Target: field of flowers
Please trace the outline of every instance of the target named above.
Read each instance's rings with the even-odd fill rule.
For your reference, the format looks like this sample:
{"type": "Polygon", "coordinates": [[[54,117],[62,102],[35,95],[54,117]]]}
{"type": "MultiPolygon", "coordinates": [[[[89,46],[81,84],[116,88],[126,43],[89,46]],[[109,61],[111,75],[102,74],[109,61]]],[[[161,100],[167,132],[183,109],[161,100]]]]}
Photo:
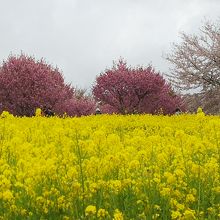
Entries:
{"type": "Polygon", "coordinates": [[[220,116],[205,116],[201,113],[194,115],[162,116],[140,115],[121,116],[113,115],[100,115],[77,118],[37,117],[30,118],[24,117],[19,119],[3,112],[0,119],[0,219],[113,219],[117,220],[128,219],[220,219],[220,116]]]}

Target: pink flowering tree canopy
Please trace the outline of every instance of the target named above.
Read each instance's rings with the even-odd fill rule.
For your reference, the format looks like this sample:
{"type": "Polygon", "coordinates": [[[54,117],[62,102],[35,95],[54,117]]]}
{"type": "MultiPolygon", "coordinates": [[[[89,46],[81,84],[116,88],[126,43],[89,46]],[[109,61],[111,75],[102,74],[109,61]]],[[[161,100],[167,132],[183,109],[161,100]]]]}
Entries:
{"type": "Polygon", "coordinates": [[[0,112],[6,110],[17,116],[32,116],[34,113],[36,108],[40,107],[44,107],[51,108],[54,112],[58,114],[62,114],[62,106],[67,100],[72,99],[74,92],[73,88],[69,85],[65,84],[63,76],[57,68],[54,68],[43,61],[44,60],[37,61],[32,57],[27,56],[23,54],[19,56],[11,56],[5,61],[3,63],[0,68],[0,112]]]}
{"type": "Polygon", "coordinates": [[[102,103],[104,111],[109,112],[113,112],[123,114],[146,113],[154,114],[159,112],[163,112],[165,114],[170,114],[174,113],[176,108],[183,108],[183,103],[180,97],[175,94],[170,86],[161,75],[157,72],[150,66],[146,68],[140,67],[134,68],[128,67],[126,62],[120,59],[113,67],[112,69],[109,69],[96,78],[96,81],[93,87],[93,94],[96,100],[102,103]]]}
{"type": "Polygon", "coordinates": [[[90,115],[95,113],[96,105],[96,103],[94,99],[91,95],[87,95],[85,89],[74,88],[74,95],[71,99],[64,102],[61,107],[60,111],[64,111],[66,115],[71,116],[79,116],[77,117],[83,116],[90,115]]]}

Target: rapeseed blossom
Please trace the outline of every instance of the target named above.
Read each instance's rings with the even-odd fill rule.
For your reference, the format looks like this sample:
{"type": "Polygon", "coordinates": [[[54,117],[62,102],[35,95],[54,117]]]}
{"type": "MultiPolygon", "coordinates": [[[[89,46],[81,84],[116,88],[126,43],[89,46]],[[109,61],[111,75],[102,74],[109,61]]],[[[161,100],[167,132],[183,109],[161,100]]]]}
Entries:
{"type": "Polygon", "coordinates": [[[36,116],[31,118],[25,117],[15,117],[4,111],[0,117],[0,219],[152,219],[218,219],[220,211],[220,120],[219,116],[206,116],[200,109],[196,115],[183,114],[178,116],[129,115],[125,116],[115,115],[105,115],[76,118],[40,117],[36,116]]]}
{"type": "Polygon", "coordinates": [[[96,214],[96,206],[92,205],[90,205],[86,207],[85,211],[85,215],[88,216],[92,216],[96,214]]]}

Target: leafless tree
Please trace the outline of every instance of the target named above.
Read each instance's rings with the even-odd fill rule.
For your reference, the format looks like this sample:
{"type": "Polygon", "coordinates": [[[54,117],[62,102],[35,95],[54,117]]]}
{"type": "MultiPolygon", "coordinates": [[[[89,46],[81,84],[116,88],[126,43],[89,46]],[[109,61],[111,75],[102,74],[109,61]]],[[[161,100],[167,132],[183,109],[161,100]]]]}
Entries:
{"type": "Polygon", "coordinates": [[[206,111],[208,113],[220,113],[220,21],[213,23],[207,20],[201,28],[199,34],[195,35],[189,35],[185,33],[181,33],[181,43],[177,44],[173,44],[172,52],[167,56],[167,60],[173,64],[170,75],[168,75],[172,83],[178,88],[186,92],[190,89],[200,95],[198,96],[202,101],[202,106],[206,111]]]}

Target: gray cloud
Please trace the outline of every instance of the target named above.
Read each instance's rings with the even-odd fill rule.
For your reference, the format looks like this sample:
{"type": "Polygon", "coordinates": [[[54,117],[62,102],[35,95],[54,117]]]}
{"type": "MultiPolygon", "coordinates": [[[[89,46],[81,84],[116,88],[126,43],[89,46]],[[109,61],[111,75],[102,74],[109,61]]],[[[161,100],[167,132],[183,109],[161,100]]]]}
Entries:
{"type": "Polygon", "coordinates": [[[169,52],[172,42],[179,42],[179,32],[184,31],[188,33],[193,33],[197,32],[202,20],[207,19],[215,20],[219,18],[220,4],[219,0],[156,0],[152,1],[148,0],[92,0],[40,0],[36,1],[32,0],[21,0],[17,1],[13,0],[1,1],[0,25],[1,27],[0,56],[0,60],[6,59],[10,53],[18,54],[22,51],[37,58],[43,57],[50,63],[59,67],[63,72],[66,81],[78,86],[89,88],[94,81],[96,76],[107,68],[112,66],[112,61],[118,59],[120,56],[125,58],[130,65],[146,65],[151,62],[156,69],[162,72],[168,71],[169,65],[162,57],[163,53],[169,52]]]}

